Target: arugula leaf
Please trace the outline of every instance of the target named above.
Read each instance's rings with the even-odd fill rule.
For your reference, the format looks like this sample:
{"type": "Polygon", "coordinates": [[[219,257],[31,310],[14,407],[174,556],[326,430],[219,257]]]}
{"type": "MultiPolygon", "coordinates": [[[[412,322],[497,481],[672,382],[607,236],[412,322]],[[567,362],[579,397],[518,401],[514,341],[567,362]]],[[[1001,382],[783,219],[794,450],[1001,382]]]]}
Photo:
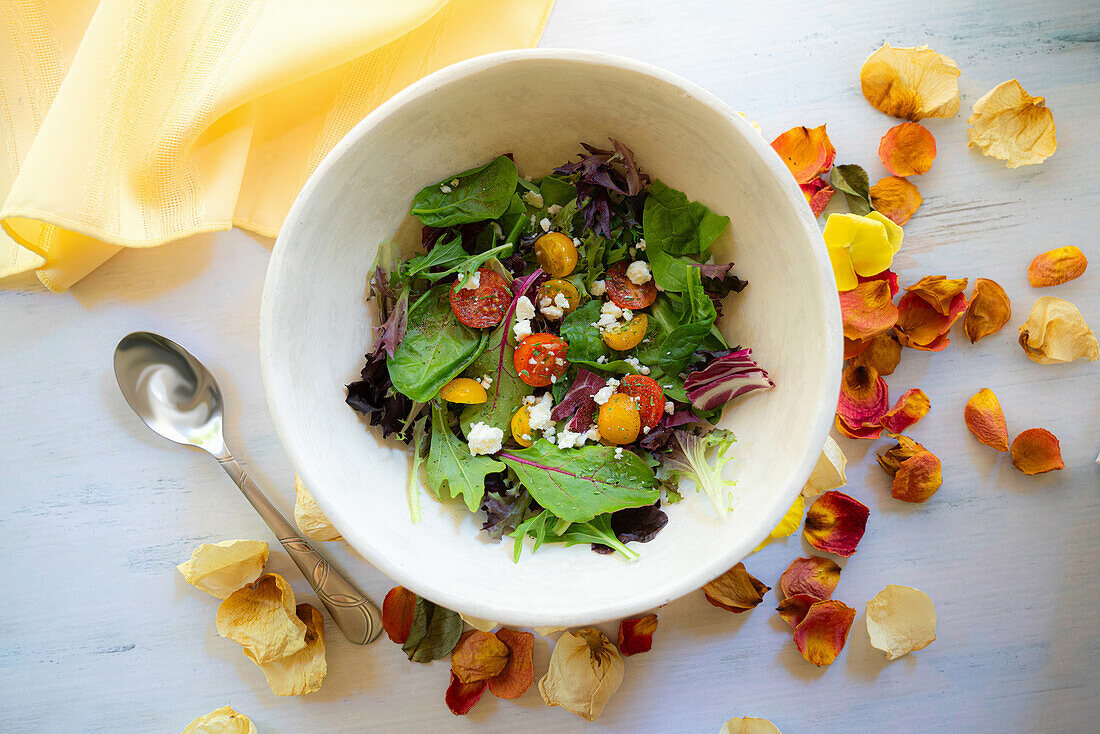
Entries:
{"type": "Polygon", "coordinates": [[[386,362],[391,382],[398,391],[417,402],[426,402],[435,397],[441,387],[463,371],[485,348],[489,336],[485,332],[472,329],[460,323],[451,309],[449,298],[450,284],[440,284],[429,290],[409,309],[407,334],[386,362]]]}
{"type": "Polygon", "coordinates": [[[497,454],[516,474],[536,502],[557,517],[570,522],[585,522],[600,514],[630,507],[652,504],[660,497],[653,470],[641,459],[630,451],[623,451],[617,459],[615,447],[588,445],[574,449],[564,450],[541,438],[529,448],[497,454]]]}
{"type": "Polygon", "coordinates": [[[401,276],[406,279],[421,277],[431,278],[433,274],[427,272],[432,268],[439,267],[452,267],[466,260],[469,256],[462,246],[461,241],[461,235],[457,235],[449,241],[438,244],[425,254],[412,257],[402,265],[399,272],[401,276]]]}
{"type": "Polygon", "coordinates": [[[441,495],[445,484],[448,488],[452,498],[462,495],[467,506],[472,513],[479,509],[485,490],[485,475],[503,472],[505,467],[490,456],[480,455],[471,455],[468,445],[458,439],[450,429],[446,413],[440,406],[432,404],[432,417],[431,445],[426,467],[428,482],[441,495]]]}
{"type": "Polygon", "coordinates": [[[427,663],[447,657],[455,649],[463,630],[463,621],[458,613],[417,596],[408,637],[402,647],[411,662],[427,663]]]}
{"type": "Polygon", "coordinates": [[[869,214],[872,210],[870,195],[869,176],[863,168],[855,164],[847,164],[834,166],[830,174],[830,183],[836,189],[844,193],[851,212],[860,215],[869,214]]]}
{"type": "Polygon", "coordinates": [[[640,556],[619,540],[611,525],[611,513],[605,513],[583,523],[572,523],[558,538],[568,546],[585,543],[601,544],[612,548],[629,560],[635,560],[640,556]]]}
{"type": "Polygon", "coordinates": [[[425,187],[414,198],[410,213],[419,218],[424,225],[441,228],[500,218],[508,208],[517,186],[518,173],[514,161],[502,155],[483,165],[449,177],[441,182],[425,187]],[[450,182],[457,179],[458,184],[453,186],[450,182]]]}
{"type": "Polygon", "coordinates": [[[518,563],[523,547],[523,537],[530,535],[534,540],[533,552],[537,551],[548,538],[553,540],[551,529],[557,518],[547,510],[543,511],[519,524],[513,532],[508,535],[515,540],[513,550],[513,560],[518,563]]]}

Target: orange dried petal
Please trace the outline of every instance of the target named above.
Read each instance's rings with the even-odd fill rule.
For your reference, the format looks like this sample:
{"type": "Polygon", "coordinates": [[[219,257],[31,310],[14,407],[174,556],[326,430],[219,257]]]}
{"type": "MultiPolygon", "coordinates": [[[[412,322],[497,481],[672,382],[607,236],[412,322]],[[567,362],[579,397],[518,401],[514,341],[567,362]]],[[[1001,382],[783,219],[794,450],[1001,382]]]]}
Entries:
{"type": "Polygon", "coordinates": [[[928,117],[952,117],[957,113],[959,104],[958,78],[960,72],[955,60],[924,47],[895,48],[885,43],[867,58],[860,70],[861,89],[866,99],[878,110],[892,116],[915,121],[928,117]]]}
{"type": "Polygon", "coordinates": [[[817,556],[801,557],[793,561],[781,575],[779,586],[784,596],[789,598],[798,594],[807,594],[821,600],[830,598],[839,581],[841,570],[840,566],[833,560],[817,556]]]}
{"type": "Polygon", "coordinates": [[[809,508],[804,524],[804,534],[810,545],[818,550],[844,557],[848,557],[854,554],[866,528],[866,523],[869,516],[869,507],[848,495],[834,490],[822,494],[809,508]]]}
{"type": "Polygon", "coordinates": [[[923,277],[916,284],[906,287],[905,291],[917,294],[943,316],[949,316],[954,306],[955,298],[964,292],[968,283],[968,278],[949,279],[941,275],[923,277]]]}
{"type": "Polygon", "coordinates": [[[902,462],[926,450],[921,444],[903,435],[899,435],[895,437],[898,442],[894,447],[877,455],[877,460],[882,469],[891,476],[895,476],[902,462]]]}
{"type": "Polygon", "coordinates": [[[484,680],[466,684],[459,679],[456,674],[452,671],[449,685],[445,694],[445,701],[452,714],[459,716],[467,714],[480,699],[487,685],[484,680]]]}
{"type": "Polygon", "coordinates": [[[862,283],[877,280],[882,280],[887,282],[890,288],[891,297],[896,296],[900,290],[897,274],[889,268],[879,273],[871,276],[857,275],[857,282],[862,283]]]}
{"type": "Polygon", "coordinates": [[[1088,263],[1084,254],[1077,246],[1069,245],[1045,252],[1035,257],[1029,266],[1028,273],[1029,282],[1032,287],[1048,287],[1060,285],[1080,277],[1085,271],[1088,263]]]}
{"type": "Polygon", "coordinates": [[[1009,448],[1009,441],[1006,420],[999,401],[993,391],[987,388],[983,388],[969,399],[964,410],[964,420],[967,426],[980,442],[1001,452],[1007,452],[1009,448]]]}
{"type": "Polygon", "coordinates": [[[826,132],[826,126],[822,125],[812,129],[803,126],[791,128],[776,138],[771,145],[784,161],[799,184],[809,183],[823,173],[830,170],[835,154],[835,150],[826,132]]]}
{"type": "Polygon", "coordinates": [[[948,334],[953,323],[964,313],[967,303],[965,295],[961,293],[954,298],[951,304],[949,315],[945,316],[916,293],[906,293],[898,303],[899,316],[895,328],[899,342],[902,346],[922,351],[941,351],[947,347],[950,342],[948,334]]]}
{"type": "Polygon", "coordinates": [[[622,620],[619,627],[618,640],[618,647],[621,655],[628,656],[649,651],[652,646],[652,637],[658,627],[658,618],[654,613],[644,617],[622,620]]]}
{"type": "Polygon", "coordinates": [[[901,350],[895,331],[891,330],[878,335],[869,341],[868,346],[852,360],[854,364],[873,368],[878,374],[883,376],[892,374],[900,362],[901,350]]]}
{"type": "Polygon", "coordinates": [[[839,297],[842,311],[844,336],[849,339],[856,340],[868,339],[889,329],[896,324],[898,317],[898,309],[893,303],[888,282],[881,280],[873,280],[856,285],[854,289],[839,293],[839,297]]]}
{"type": "Polygon", "coordinates": [[[407,640],[413,619],[417,595],[401,586],[396,586],[387,593],[384,599],[382,611],[383,628],[393,643],[403,645],[407,640]]]}
{"type": "Polygon", "coordinates": [[[809,594],[800,593],[785,597],[779,604],[776,609],[780,617],[789,624],[792,629],[796,629],[805,617],[811,606],[822,600],[809,594]]]}
{"type": "Polygon", "coordinates": [[[856,615],[856,610],[837,600],[825,600],[813,604],[795,630],[794,641],[800,652],[807,661],[818,666],[826,666],[834,662],[845,644],[851,626],[856,615]]]}
{"type": "Polygon", "coordinates": [[[501,628],[495,633],[498,639],[508,647],[509,654],[506,666],[498,675],[488,680],[488,688],[496,697],[504,699],[514,699],[523,695],[533,683],[533,651],[534,635],[529,632],[501,628]]]}
{"type": "Polygon", "coordinates": [[[460,681],[467,684],[490,679],[500,674],[506,666],[509,655],[509,649],[494,633],[477,630],[471,630],[462,635],[451,656],[451,668],[460,681]]]}
{"type": "Polygon", "coordinates": [[[1034,475],[1064,469],[1064,464],[1060,451],[1060,444],[1057,438],[1047,430],[1040,428],[1031,428],[1020,433],[1013,441],[1010,448],[1013,465],[1023,473],[1029,475],[1034,475]]]}
{"type": "Polygon", "coordinates": [[[863,365],[850,364],[843,370],[840,393],[838,399],[836,424],[841,433],[851,438],[878,438],[881,434],[881,420],[889,408],[889,398],[887,384],[874,369],[863,365]]]}
{"type": "Polygon", "coordinates": [[[885,168],[896,177],[902,177],[924,174],[929,170],[936,156],[936,143],[932,133],[919,123],[906,122],[895,126],[886,132],[881,139],[878,154],[885,168]]]}
{"type": "Polygon", "coordinates": [[[997,332],[1007,324],[1011,317],[1011,303],[1003,288],[996,282],[988,279],[980,278],[976,280],[970,303],[967,308],[964,323],[965,331],[969,340],[974,343],[987,336],[997,332]]]}
{"type": "Polygon", "coordinates": [[[836,191],[836,190],[822,179],[818,177],[808,183],[801,183],[800,187],[815,217],[819,217],[822,213],[836,191]]]}
{"type": "Polygon", "coordinates": [[[881,424],[890,434],[900,434],[927,415],[930,409],[930,401],[927,395],[918,388],[909,390],[901,396],[892,408],[881,418],[881,424]]]}
{"type": "Polygon", "coordinates": [[[891,495],[896,499],[913,503],[923,503],[938,491],[942,483],[942,471],[940,459],[927,450],[922,450],[900,464],[894,478],[891,495]]]}
{"type": "Polygon", "coordinates": [[[864,352],[870,345],[870,340],[852,340],[844,337],[844,359],[847,360],[858,356],[864,352]]]}
{"type": "Polygon", "coordinates": [[[872,204],[876,210],[898,225],[905,225],[923,202],[923,198],[920,193],[918,187],[907,179],[896,176],[891,176],[880,180],[870,188],[870,195],[872,204]]]}
{"type": "Polygon", "coordinates": [[[722,575],[705,585],[702,589],[708,602],[713,605],[734,613],[741,613],[756,607],[770,588],[748,573],[743,563],[738,563],[722,575]]]}

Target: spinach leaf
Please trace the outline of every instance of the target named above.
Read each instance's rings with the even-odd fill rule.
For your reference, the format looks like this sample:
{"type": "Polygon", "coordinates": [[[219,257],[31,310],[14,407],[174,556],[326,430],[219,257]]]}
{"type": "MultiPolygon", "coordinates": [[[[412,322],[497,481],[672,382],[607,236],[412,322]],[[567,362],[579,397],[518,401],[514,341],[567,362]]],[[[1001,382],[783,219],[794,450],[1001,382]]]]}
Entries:
{"type": "Polygon", "coordinates": [[[548,207],[554,205],[564,206],[572,200],[577,198],[577,190],[572,184],[562,179],[552,176],[546,176],[536,181],[543,199],[544,206],[548,207]]]}
{"type": "Polygon", "coordinates": [[[588,445],[579,448],[564,450],[541,438],[529,448],[497,454],[516,474],[536,502],[557,517],[570,522],[586,522],[600,514],[625,508],[652,504],[660,497],[653,471],[641,458],[626,450],[616,459],[616,447],[588,445]]]}
{"type": "Polygon", "coordinates": [[[512,160],[502,155],[483,165],[449,177],[443,181],[426,187],[415,196],[410,213],[419,218],[424,225],[439,228],[499,218],[507,210],[515,192],[518,176],[516,166],[512,160]],[[458,181],[458,185],[451,185],[454,180],[458,181]]]}
{"type": "Polygon", "coordinates": [[[485,491],[485,475],[503,472],[505,467],[490,456],[480,455],[471,455],[468,445],[456,437],[449,426],[446,413],[440,406],[432,405],[432,418],[431,444],[426,466],[429,485],[435,488],[437,495],[442,495],[444,484],[448,487],[451,498],[462,495],[467,506],[471,512],[478,511],[485,491]]]}
{"type": "Polygon", "coordinates": [[[630,549],[619,540],[612,527],[611,520],[611,513],[604,513],[587,522],[570,524],[564,533],[557,536],[567,547],[578,544],[587,543],[600,544],[612,548],[629,560],[638,559],[638,554],[630,549]]]}
{"type": "Polygon", "coordinates": [[[408,327],[404,340],[398,344],[393,356],[386,361],[390,379],[397,390],[417,402],[426,402],[435,397],[441,387],[463,371],[485,348],[488,338],[485,332],[472,329],[460,323],[452,311],[449,300],[450,284],[440,284],[428,291],[409,310],[408,327]]]}
{"type": "Polygon", "coordinates": [[[870,195],[869,176],[863,168],[855,164],[846,164],[833,167],[830,176],[830,183],[836,189],[844,193],[850,210],[853,214],[864,215],[869,214],[872,210],[870,195]]]}
{"type": "Polygon", "coordinates": [[[646,251],[657,285],[666,291],[679,292],[684,290],[689,277],[690,261],[681,258],[682,254],[705,260],[711,245],[728,225],[729,218],[715,214],[698,202],[689,202],[686,195],[656,180],[652,184],[644,205],[642,220],[644,237],[647,245],[646,251]]]}
{"type": "Polygon", "coordinates": [[[533,392],[533,388],[525,384],[514,370],[514,348],[509,342],[512,319],[510,312],[502,322],[489,336],[487,347],[476,360],[471,363],[466,371],[467,376],[477,380],[483,375],[488,375],[493,379],[487,390],[487,400],[479,404],[468,405],[461,414],[460,429],[466,431],[472,423],[482,422],[500,429],[509,434],[511,417],[522,403],[523,398],[533,392]]]}
{"type": "Polygon", "coordinates": [[[665,333],[657,363],[666,374],[678,375],[684,369],[694,353],[710,333],[716,318],[716,312],[713,302],[703,289],[700,271],[696,268],[691,268],[688,275],[679,324],[665,333]]]}
{"type": "Polygon", "coordinates": [[[459,614],[449,609],[437,605],[421,597],[417,596],[409,635],[402,647],[411,662],[427,663],[447,657],[456,646],[463,631],[463,622],[459,614]]]}
{"type": "MultiPolygon", "coordinates": [[[[622,353],[611,349],[603,340],[598,329],[591,324],[599,319],[602,302],[598,300],[590,300],[563,319],[559,334],[569,345],[568,358],[570,363],[608,372],[623,374],[633,374],[637,372],[635,368],[621,359],[622,353]],[[598,361],[602,356],[606,360],[602,363],[598,361]]],[[[655,327],[651,323],[647,328],[647,339],[655,327]]]]}

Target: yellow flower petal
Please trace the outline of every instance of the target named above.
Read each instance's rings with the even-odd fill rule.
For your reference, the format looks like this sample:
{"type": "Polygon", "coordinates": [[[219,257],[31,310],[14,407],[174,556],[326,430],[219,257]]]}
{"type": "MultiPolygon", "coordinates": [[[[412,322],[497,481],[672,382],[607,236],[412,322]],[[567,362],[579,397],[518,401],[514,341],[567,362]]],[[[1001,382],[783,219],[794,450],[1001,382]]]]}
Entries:
{"type": "Polygon", "coordinates": [[[805,508],[804,498],[800,495],[795,501],[776,527],[772,531],[767,538],[756,547],[753,552],[759,551],[773,540],[789,536],[796,532],[801,524],[805,508]]]}
{"type": "Polygon", "coordinates": [[[848,291],[853,289],[859,284],[855,274],[847,248],[829,248],[828,252],[836,281],[838,291],[848,291]]]}
{"type": "Polygon", "coordinates": [[[881,223],[885,227],[887,238],[891,247],[893,254],[896,254],[900,249],[903,239],[903,231],[902,227],[884,215],[877,211],[872,211],[865,217],[881,223]]]}
{"type": "Polygon", "coordinates": [[[857,227],[855,236],[849,247],[849,253],[854,269],[857,274],[865,277],[875,275],[889,268],[892,263],[894,251],[885,227],[882,223],[868,217],[860,217],[861,221],[857,227]]]}

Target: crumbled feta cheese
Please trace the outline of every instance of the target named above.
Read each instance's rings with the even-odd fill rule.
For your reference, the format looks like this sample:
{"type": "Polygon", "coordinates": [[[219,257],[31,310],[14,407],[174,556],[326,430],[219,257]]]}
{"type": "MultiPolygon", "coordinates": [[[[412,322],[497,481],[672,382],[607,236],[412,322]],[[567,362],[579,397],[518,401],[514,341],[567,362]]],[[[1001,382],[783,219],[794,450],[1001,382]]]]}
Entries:
{"type": "Polygon", "coordinates": [[[459,179],[455,178],[450,181],[450,185],[453,187],[456,187],[460,185],[459,179]]]}
{"type": "Polygon", "coordinates": [[[557,435],[556,441],[559,449],[565,449],[583,446],[586,441],[590,438],[589,431],[579,432],[573,432],[563,428],[557,435]]]}
{"type": "Polygon", "coordinates": [[[548,297],[541,297],[538,303],[539,307],[544,307],[552,305],[553,301],[548,297]]]}
{"type": "Polygon", "coordinates": [[[614,393],[620,382],[614,378],[610,378],[607,382],[605,386],[595,393],[593,400],[600,405],[607,403],[610,398],[614,393]]]}
{"type": "Polygon", "coordinates": [[[624,361],[631,365],[639,374],[648,375],[651,370],[646,366],[641,364],[637,357],[632,356],[626,358],[624,361]]]}
{"type": "Polygon", "coordinates": [[[551,417],[552,397],[548,391],[542,395],[538,401],[528,406],[528,417],[530,427],[535,430],[542,430],[554,425],[551,417]]]}
{"type": "Polygon", "coordinates": [[[577,237],[573,237],[573,242],[576,247],[580,248],[582,244],[581,240],[577,237]]]}
{"type": "Polygon", "coordinates": [[[650,432],[651,428],[647,425],[648,426],[643,426],[643,427],[642,431],[644,435],[648,435],[650,432]]]}
{"type": "Polygon", "coordinates": [[[540,311],[544,317],[552,321],[560,320],[564,312],[562,308],[555,306],[548,305],[540,307],[540,311]]]}
{"type": "Polygon", "coordinates": [[[590,294],[595,297],[603,296],[606,292],[606,284],[604,280],[598,280],[593,282],[590,290],[590,294]]]}
{"type": "Polygon", "coordinates": [[[637,247],[637,250],[642,251],[646,250],[646,243],[644,239],[640,239],[638,243],[636,247],[637,247]]]}
{"type": "Polygon", "coordinates": [[[517,320],[530,319],[534,317],[536,312],[535,311],[534,305],[528,297],[524,295],[517,299],[515,314],[517,320]]]}
{"type": "Polygon", "coordinates": [[[503,440],[503,431],[499,428],[490,426],[484,422],[479,422],[471,425],[467,434],[467,438],[471,455],[488,454],[493,454],[501,449],[503,440]]]}
{"type": "Polygon", "coordinates": [[[544,218],[540,220],[539,225],[544,232],[549,232],[551,226],[551,222],[548,218],[544,218]]]}
{"type": "Polygon", "coordinates": [[[444,184],[440,186],[440,189],[442,193],[449,193],[453,190],[452,189],[451,187],[445,184],[444,184]]]}
{"type": "Polygon", "coordinates": [[[528,364],[532,366],[536,365],[536,361],[533,357],[528,360],[528,364]]]}
{"type": "Polygon", "coordinates": [[[607,362],[607,358],[606,355],[601,355],[596,360],[598,364],[603,364],[607,362]]]}
{"type": "Polygon", "coordinates": [[[543,438],[553,442],[555,438],[556,431],[556,427],[553,425],[546,427],[542,432],[543,438]]]}
{"type": "Polygon", "coordinates": [[[525,175],[524,174],[523,179],[528,182],[533,182],[533,176],[529,175],[525,175]]]}
{"type": "Polygon", "coordinates": [[[623,310],[611,301],[607,301],[601,307],[601,314],[609,315],[616,319],[617,319],[623,315],[623,310]]]}
{"type": "Polygon", "coordinates": [[[539,193],[531,191],[526,191],[522,197],[523,201],[534,208],[542,208],[544,203],[543,196],[539,193]]]}
{"type": "Polygon", "coordinates": [[[615,450],[614,455],[616,459],[622,459],[625,450],[621,447],[617,447],[615,450]]]}
{"type": "Polygon", "coordinates": [[[523,401],[522,401],[524,405],[532,405],[536,403],[542,398],[536,397],[532,395],[524,396],[523,401]]]}
{"type": "Polygon", "coordinates": [[[559,292],[554,295],[553,305],[561,309],[566,309],[570,306],[569,299],[563,293],[559,292]]]}
{"type": "Polygon", "coordinates": [[[485,389],[489,389],[493,382],[493,378],[488,374],[484,374],[476,381],[485,389]]]}
{"type": "Polygon", "coordinates": [[[529,319],[519,319],[513,327],[514,336],[517,342],[521,341],[532,333],[531,323],[529,319]]]}
{"type": "Polygon", "coordinates": [[[563,366],[567,363],[566,362],[563,358],[559,357],[555,357],[555,364],[559,366],[563,366]]]}
{"type": "Polygon", "coordinates": [[[551,380],[550,378],[551,384],[556,384],[558,378],[557,375],[556,375],[551,374],[551,380]]]}
{"type": "Polygon", "coordinates": [[[622,316],[623,320],[628,322],[633,319],[633,312],[629,309],[622,309],[622,316]]]}
{"type": "Polygon", "coordinates": [[[602,438],[597,425],[591,425],[586,434],[588,440],[595,442],[597,442],[602,438]]]}
{"type": "Polygon", "coordinates": [[[652,280],[652,276],[649,263],[644,261],[634,261],[626,268],[626,275],[630,281],[636,285],[641,285],[652,280]]]}
{"type": "Polygon", "coordinates": [[[469,274],[466,280],[461,287],[462,290],[477,290],[480,285],[480,271],[474,271],[473,273],[469,274]]]}
{"type": "Polygon", "coordinates": [[[530,434],[528,433],[524,433],[521,437],[524,443],[531,443],[532,438],[530,434]]]}
{"type": "Polygon", "coordinates": [[[554,216],[558,214],[562,210],[562,206],[557,204],[553,204],[548,207],[548,212],[550,216],[554,216]]]}
{"type": "Polygon", "coordinates": [[[666,413],[670,415],[674,414],[675,410],[675,406],[674,401],[666,400],[664,408],[666,413]]]}
{"type": "Polygon", "coordinates": [[[537,221],[535,215],[533,214],[531,215],[530,216],[530,222],[531,226],[535,226],[537,221]]]}

